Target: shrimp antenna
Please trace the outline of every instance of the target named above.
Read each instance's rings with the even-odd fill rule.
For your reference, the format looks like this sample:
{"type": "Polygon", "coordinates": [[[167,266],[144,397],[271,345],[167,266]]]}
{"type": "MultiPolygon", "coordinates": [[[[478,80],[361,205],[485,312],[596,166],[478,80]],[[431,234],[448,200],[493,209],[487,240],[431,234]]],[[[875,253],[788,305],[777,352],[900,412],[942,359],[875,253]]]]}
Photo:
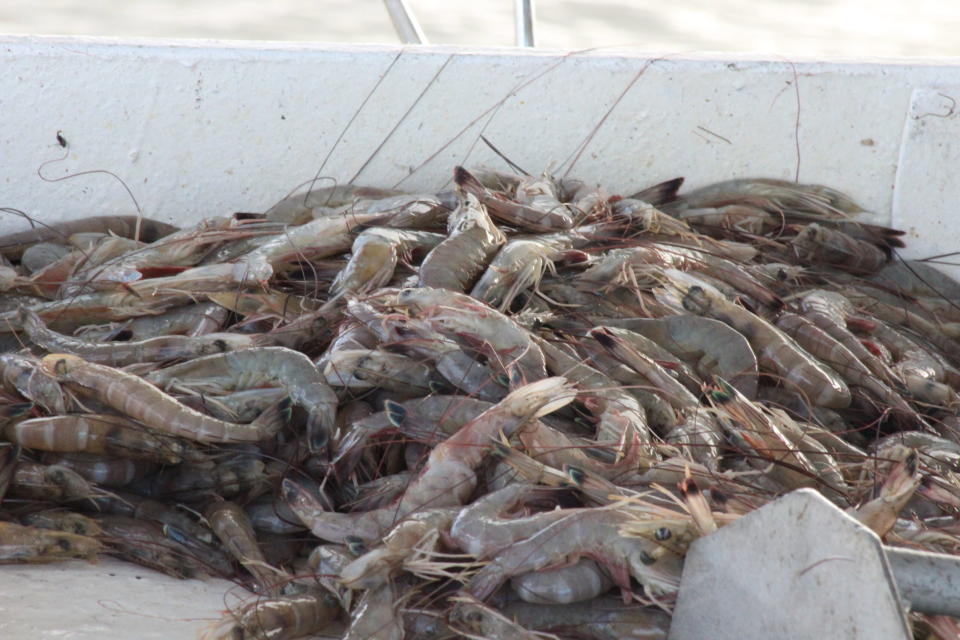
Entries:
{"type": "Polygon", "coordinates": [[[489,148],[512,168],[530,178],[531,175],[511,160],[495,146],[482,134],[479,137],[489,148]]]}

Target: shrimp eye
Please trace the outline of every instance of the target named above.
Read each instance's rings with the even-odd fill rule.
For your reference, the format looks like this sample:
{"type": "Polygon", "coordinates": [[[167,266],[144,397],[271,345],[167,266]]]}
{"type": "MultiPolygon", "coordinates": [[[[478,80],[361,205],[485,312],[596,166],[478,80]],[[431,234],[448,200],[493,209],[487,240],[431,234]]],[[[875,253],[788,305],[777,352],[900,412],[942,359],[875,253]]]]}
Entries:
{"type": "Polygon", "coordinates": [[[391,425],[395,427],[400,427],[406,418],[407,412],[405,408],[400,404],[391,400],[386,400],[384,406],[387,418],[391,425]]]}
{"type": "Polygon", "coordinates": [[[657,561],[654,557],[645,551],[640,552],[640,560],[643,564],[648,566],[653,564],[657,561]]]}
{"type": "Polygon", "coordinates": [[[71,546],[69,541],[65,539],[61,538],[57,540],[56,545],[65,550],[69,550],[71,546]]]}
{"type": "Polygon", "coordinates": [[[654,538],[658,541],[664,541],[669,539],[673,535],[670,529],[666,527],[659,527],[654,533],[654,538]]]}
{"type": "Polygon", "coordinates": [[[446,385],[439,381],[433,380],[428,381],[428,387],[430,392],[438,394],[443,393],[446,389],[446,385]]]}
{"type": "Polygon", "coordinates": [[[225,352],[229,349],[226,341],[222,339],[216,339],[213,344],[215,349],[220,352],[225,352]]]}
{"type": "Polygon", "coordinates": [[[367,552],[367,544],[361,539],[354,536],[347,536],[345,540],[348,551],[355,556],[360,556],[367,552]]]}
{"type": "Polygon", "coordinates": [[[584,471],[578,467],[568,466],[566,471],[568,476],[573,484],[580,487],[586,478],[586,475],[584,471]]]}
{"type": "Polygon", "coordinates": [[[65,375],[69,369],[68,362],[66,358],[61,358],[56,361],[54,367],[54,372],[59,375],[65,375]]]}
{"type": "Polygon", "coordinates": [[[494,381],[499,385],[505,387],[509,387],[510,383],[509,379],[504,373],[499,373],[494,377],[494,381]]]}
{"type": "Polygon", "coordinates": [[[294,501],[300,495],[300,488],[293,482],[287,479],[283,479],[281,486],[281,493],[284,500],[289,503],[294,501]]]}

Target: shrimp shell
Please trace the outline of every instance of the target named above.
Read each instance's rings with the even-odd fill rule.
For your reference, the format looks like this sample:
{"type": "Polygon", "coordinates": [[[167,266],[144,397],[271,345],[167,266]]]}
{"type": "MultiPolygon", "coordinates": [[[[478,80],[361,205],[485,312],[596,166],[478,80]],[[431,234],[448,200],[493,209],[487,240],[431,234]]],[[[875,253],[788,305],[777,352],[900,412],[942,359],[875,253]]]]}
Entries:
{"type": "Polygon", "coordinates": [[[87,362],[76,356],[68,354],[50,354],[41,360],[41,369],[58,379],[81,386],[100,401],[142,423],[159,431],[201,442],[255,442],[269,437],[273,434],[256,423],[246,424],[230,423],[204,415],[183,405],[148,382],[136,376],[108,367],[87,362]]]}

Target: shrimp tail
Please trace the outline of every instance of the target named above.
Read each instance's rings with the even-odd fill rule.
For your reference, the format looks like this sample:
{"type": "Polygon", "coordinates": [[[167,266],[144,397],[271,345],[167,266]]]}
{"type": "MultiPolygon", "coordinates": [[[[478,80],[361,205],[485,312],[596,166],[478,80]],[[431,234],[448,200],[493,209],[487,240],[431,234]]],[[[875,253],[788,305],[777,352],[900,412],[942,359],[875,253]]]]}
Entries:
{"type": "Polygon", "coordinates": [[[639,200],[655,206],[671,202],[677,199],[677,194],[685,179],[684,177],[678,177],[654,185],[628,196],[627,199],[639,200]]]}
{"type": "Polygon", "coordinates": [[[704,495],[697,484],[691,476],[688,468],[686,472],[686,476],[679,486],[684,502],[696,525],[702,535],[706,535],[717,530],[717,525],[712,515],[710,507],[704,495]]]}
{"type": "Polygon", "coordinates": [[[523,386],[513,391],[501,402],[508,407],[517,415],[524,416],[530,419],[535,419],[553,412],[571,403],[576,395],[576,388],[564,378],[559,376],[544,379],[523,386]]]}

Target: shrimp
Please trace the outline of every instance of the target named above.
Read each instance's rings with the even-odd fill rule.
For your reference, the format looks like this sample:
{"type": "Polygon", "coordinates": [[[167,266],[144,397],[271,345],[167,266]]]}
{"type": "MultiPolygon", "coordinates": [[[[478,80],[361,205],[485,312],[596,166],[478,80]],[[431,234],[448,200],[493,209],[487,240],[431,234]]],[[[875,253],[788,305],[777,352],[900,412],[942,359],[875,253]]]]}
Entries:
{"type": "Polygon", "coordinates": [[[327,302],[328,306],[347,293],[355,294],[368,292],[380,288],[389,282],[401,257],[416,251],[428,251],[440,244],[444,237],[440,234],[374,227],[361,232],[352,244],[350,261],[337,276],[331,286],[332,298],[327,302]]]}
{"type": "Polygon", "coordinates": [[[582,558],[573,565],[541,570],[515,576],[511,579],[510,584],[514,592],[525,602],[548,604],[568,604],[590,600],[610,590],[614,584],[595,561],[589,558],[582,558]]]}
{"type": "Polygon", "coordinates": [[[762,235],[775,229],[780,223],[774,215],[759,207],[742,204],[733,204],[721,206],[687,209],[677,214],[678,218],[701,229],[709,235],[716,236],[729,231],[751,235],[762,235]]]}
{"type": "Polygon", "coordinates": [[[578,358],[552,343],[534,336],[534,340],[542,349],[549,369],[552,374],[565,376],[591,392],[583,402],[597,421],[597,442],[622,442],[625,446],[634,436],[639,440],[640,454],[647,456],[653,456],[652,434],[648,426],[646,414],[634,396],[619,388],[613,380],[598,370],[586,365],[578,358]]]}
{"type": "Polygon", "coordinates": [[[229,612],[218,622],[200,632],[199,640],[289,640],[315,634],[322,631],[332,623],[341,611],[339,605],[333,595],[304,593],[297,595],[268,598],[258,598],[234,612],[229,612]]]}
{"type": "Polygon", "coordinates": [[[868,275],[880,270],[889,260],[889,255],[873,244],[852,237],[838,230],[829,228],[815,223],[809,223],[789,242],[799,260],[805,263],[814,263],[860,275],[868,275]]]}
{"type": "Polygon", "coordinates": [[[343,567],[340,576],[341,583],[351,589],[375,589],[390,581],[402,566],[413,558],[414,551],[423,551],[427,547],[434,547],[441,536],[449,529],[455,514],[455,509],[427,509],[416,513],[399,523],[384,536],[382,545],[362,555],[343,567]]]}
{"type": "Polygon", "coordinates": [[[345,474],[355,470],[365,443],[371,438],[389,429],[400,428],[407,437],[430,442],[454,432],[493,406],[490,402],[468,397],[437,394],[398,403],[392,401],[385,403],[385,411],[373,414],[354,423],[351,429],[339,443],[333,461],[345,474]]]}
{"type": "Polygon", "coordinates": [[[95,561],[103,546],[94,538],[83,535],[0,521],[0,564],[55,562],[77,558],[95,561]]]}
{"type": "Polygon", "coordinates": [[[802,314],[844,346],[877,377],[887,386],[894,387],[898,381],[897,375],[891,370],[875,355],[863,345],[847,327],[847,319],[855,316],[855,310],[852,303],[840,293],[816,289],[805,293],[799,298],[802,314]]]}
{"type": "Polygon", "coordinates": [[[23,524],[43,529],[54,530],[95,538],[102,534],[102,531],[93,519],[74,512],[50,509],[29,514],[21,519],[23,524]]]}
{"type": "Polygon", "coordinates": [[[173,383],[206,389],[231,390],[268,385],[275,385],[284,388],[293,403],[303,408],[308,413],[307,430],[313,452],[325,448],[334,427],[337,404],[337,398],[313,363],[303,354],[284,347],[258,347],[197,358],[187,362],[150,373],[145,378],[162,387],[173,383]]]}
{"type": "Polygon", "coordinates": [[[556,636],[534,632],[526,629],[500,612],[467,595],[462,595],[452,599],[455,604],[449,615],[449,624],[451,628],[465,638],[479,638],[489,640],[504,640],[508,639],[525,640],[557,640],[556,636]]]}
{"type": "Polygon", "coordinates": [[[76,453],[46,453],[43,458],[44,462],[72,470],[85,479],[93,484],[105,487],[122,487],[156,470],[156,465],[148,461],[124,458],[108,457],[96,454],[78,452],[76,453]]]}
{"type": "Polygon", "coordinates": [[[355,559],[350,553],[345,545],[321,544],[314,547],[306,560],[305,570],[297,570],[298,574],[312,574],[317,584],[336,598],[345,611],[351,611],[353,591],[342,584],[339,579],[342,569],[355,559]]]}
{"type": "Polygon", "coordinates": [[[558,606],[546,604],[533,604],[521,601],[510,602],[501,609],[502,614],[526,628],[559,633],[565,637],[571,633],[583,634],[595,640],[666,640],[670,623],[670,615],[657,607],[644,607],[634,603],[626,604],[610,596],[605,596],[589,601],[558,606]]]}
{"type": "Polygon", "coordinates": [[[927,350],[901,332],[888,326],[877,325],[872,334],[898,358],[893,365],[893,370],[900,375],[906,389],[916,400],[945,408],[960,406],[960,398],[953,388],[941,382],[945,372],[939,361],[927,350]]]}
{"type": "Polygon", "coordinates": [[[447,237],[431,250],[420,264],[418,286],[448,289],[461,292],[467,290],[475,281],[491,258],[506,241],[506,237],[491,220],[486,210],[473,195],[466,194],[457,210],[452,213],[448,219],[447,237]]]}
{"type": "Polygon", "coordinates": [[[311,189],[305,192],[294,193],[282,199],[267,210],[264,215],[268,220],[295,225],[300,225],[307,222],[315,217],[314,210],[320,208],[337,208],[352,204],[361,199],[382,198],[403,195],[397,190],[346,184],[338,185],[311,189]]]}
{"type": "MultiPolygon", "coordinates": [[[[186,293],[150,290],[136,291],[131,284],[128,289],[117,292],[101,292],[79,295],[66,299],[45,301],[33,305],[29,308],[41,317],[61,330],[86,324],[127,319],[145,315],[155,315],[174,307],[181,306],[192,301],[190,296],[186,293]]],[[[9,332],[23,330],[18,310],[0,313],[0,332],[9,332]]],[[[160,279],[152,279],[147,281],[153,285],[160,279]]]]}
{"type": "Polygon", "coordinates": [[[32,358],[16,354],[0,354],[0,386],[18,393],[42,407],[50,414],[62,414],[67,412],[67,398],[57,380],[42,369],[38,362],[32,358]]]}
{"type": "Polygon", "coordinates": [[[357,390],[382,388],[405,393],[424,395],[432,391],[439,383],[430,366],[408,357],[378,349],[346,349],[326,353],[323,375],[329,386],[357,390]]]}
{"type": "Polygon", "coordinates": [[[759,364],[778,374],[784,386],[806,395],[814,405],[830,408],[843,408],[849,405],[851,398],[848,387],[835,373],[819,363],[781,331],[749,311],[725,299],[715,291],[709,291],[701,286],[695,285],[688,288],[682,300],[683,307],[690,312],[715,318],[729,325],[744,335],[756,352],[759,364]]]}
{"type": "Polygon", "coordinates": [[[672,376],[652,358],[632,346],[629,341],[629,330],[604,327],[597,327],[589,331],[589,337],[596,339],[599,344],[616,358],[638,373],[649,382],[657,393],[678,410],[687,410],[699,406],[699,399],[672,376]]]}
{"type": "Polygon", "coordinates": [[[215,396],[206,394],[177,396],[178,400],[188,407],[211,415],[222,420],[245,423],[253,421],[289,396],[286,389],[277,387],[265,387],[244,390],[215,396]]]}
{"type": "Polygon", "coordinates": [[[561,233],[531,238],[515,238],[506,243],[495,256],[476,284],[470,292],[471,297],[489,304],[500,311],[508,310],[516,297],[530,286],[536,286],[547,270],[554,272],[554,261],[566,255],[573,243],[570,239],[559,237],[561,233]]]}
{"type": "Polygon", "coordinates": [[[396,588],[392,582],[387,582],[379,586],[364,592],[351,615],[350,624],[342,640],[402,640],[404,636],[403,625],[398,606],[396,588]]]}
{"type": "Polygon", "coordinates": [[[901,459],[893,467],[880,489],[878,497],[866,503],[847,511],[854,517],[882,538],[892,529],[900,512],[920,485],[921,477],[918,467],[918,458],[915,450],[901,447],[901,459]]]}
{"type": "Polygon", "coordinates": [[[164,503],[124,491],[114,491],[107,495],[94,497],[91,501],[99,513],[123,516],[140,520],[147,520],[172,527],[195,539],[208,544],[213,542],[213,533],[205,526],[198,523],[181,510],[164,503]]]}
{"type": "MultiPolygon", "coordinates": [[[[201,414],[183,405],[148,382],[136,376],[108,367],[87,362],[76,356],[65,354],[50,354],[41,360],[40,366],[43,371],[57,379],[77,385],[101,402],[142,423],[159,431],[200,442],[255,442],[269,437],[274,434],[256,423],[246,424],[230,423],[201,414]]],[[[270,428],[274,430],[280,425],[274,425],[270,428]]]]}
{"type": "Polygon", "coordinates": [[[163,497],[174,495],[179,499],[188,500],[208,496],[212,491],[226,498],[243,493],[258,493],[266,483],[265,465],[262,461],[246,456],[241,456],[213,464],[183,464],[163,469],[155,475],[143,479],[132,485],[131,489],[144,496],[163,497]]]}
{"type": "Polygon", "coordinates": [[[26,249],[20,259],[21,267],[29,273],[33,273],[41,270],[61,259],[70,252],[69,248],[60,244],[56,244],[47,242],[43,242],[31,246],[26,249]]]}
{"type": "Polygon", "coordinates": [[[472,397],[490,401],[501,400],[506,394],[507,390],[491,369],[463,351],[456,342],[431,328],[427,322],[400,314],[392,314],[385,316],[375,315],[384,334],[382,339],[394,347],[412,355],[426,357],[433,361],[438,372],[451,384],[472,397]]]}
{"type": "Polygon", "coordinates": [[[433,328],[443,334],[452,336],[467,345],[482,352],[509,377],[511,369],[516,368],[521,381],[532,382],[546,377],[545,359],[538,346],[531,340],[529,332],[505,315],[482,304],[469,296],[440,289],[419,288],[401,290],[397,297],[397,306],[411,308],[433,328]]]}
{"type": "Polygon", "coordinates": [[[297,521],[297,517],[284,502],[275,498],[263,498],[249,504],[244,508],[254,530],[270,533],[281,534],[292,534],[304,532],[305,528],[297,521]]]}
{"type": "Polygon", "coordinates": [[[707,396],[717,411],[718,419],[737,444],[742,445],[747,451],[755,453],[763,464],[774,462],[770,474],[789,488],[810,487],[817,477],[817,469],[804,452],[796,448],[779,425],[775,415],[754,404],[721,378],[715,377],[717,388],[707,396]]]}
{"type": "Polygon", "coordinates": [[[483,560],[494,557],[501,550],[540,531],[547,524],[567,516],[564,512],[557,510],[540,513],[525,517],[506,518],[502,514],[515,510],[525,502],[549,490],[532,484],[514,483],[480,497],[462,509],[452,523],[449,534],[450,538],[460,549],[474,557],[483,560]]]}
{"type": "Polygon", "coordinates": [[[424,507],[436,508],[463,505],[474,491],[477,481],[475,471],[492,446],[494,436],[502,432],[508,437],[528,422],[565,406],[573,400],[575,390],[563,379],[555,376],[517,388],[501,401],[483,412],[433,448],[421,473],[413,480],[396,505],[365,513],[343,514],[329,512],[296,483],[289,479],[283,480],[282,489],[285,500],[317,537],[334,542],[341,542],[352,536],[365,540],[378,540],[389,527],[424,507]]]}
{"type": "Polygon", "coordinates": [[[522,204],[495,192],[490,191],[465,169],[459,166],[454,169],[454,180],[461,191],[475,196],[493,217],[515,226],[535,231],[550,231],[570,228],[575,224],[572,216],[565,206],[553,197],[545,194],[546,199],[538,199],[530,204],[522,204]]]}
{"type": "Polygon", "coordinates": [[[80,219],[40,227],[0,237],[0,254],[11,260],[18,260],[27,248],[38,242],[63,239],[80,232],[97,232],[132,238],[137,234],[140,241],[151,242],[177,231],[177,227],[161,222],[137,216],[99,216],[80,219]]]}
{"type": "Polygon", "coordinates": [[[206,557],[199,557],[188,548],[164,534],[163,527],[156,523],[117,515],[109,515],[96,518],[96,522],[103,532],[101,539],[106,548],[106,553],[162,572],[173,577],[183,579],[195,577],[199,569],[208,565],[210,559],[206,557]]]}
{"type": "Polygon", "coordinates": [[[215,501],[205,510],[205,516],[211,528],[229,553],[241,563],[256,579],[259,593],[277,595],[277,585],[285,576],[284,572],[272,567],[267,561],[258,545],[250,520],[244,510],[234,503],[226,501],[215,501]]]}
{"type": "Polygon", "coordinates": [[[109,454],[176,464],[183,461],[185,447],[183,443],[173,438],[149,430],[121,416],[85,414],[70,414],[29,419],[7,427],[6,434],[9,440],[31,449],[66,453],[79,452],[109,454]]]}
{"type": "Polygon", "coordinates": [[[782,313],[776,321],[776,325],[812,355],[828,365],[842,377],[849,385],[862,387],[875,395],[884,405],[889,407],[904,421],[915,424],[922,424],[923,420],[904,400],[900,395],[878,380],[868,368],[851,352],[842,344],[807,318],[791,313],[782,313]]]}
{"type": "Polygon", "coordinates": [[[348,250],[354,241],[353,231],[359,226],[379,223],[390,217],[389,213],[352,213],[314,219],[316,220],[286,230],[238,259],[232,266],[231,273],[234,282],[241,282],[250,279],[256,282],[266,282],[273,274],[275,267],[285,262],[303,259],[312,260],[339,254],[348,250]]]}
{"type": "Polygon", "coordinates": [[[627,510],[610,508],[566,509],[566,516],[555,520],[527,539],[501,550],[491,562],[473,576],[467,587],[471,594],[485,600],[506,580],[517,575],[550,567],[585,556],[593,559],[607,568],[614,583],[629,593],[631,576],[641,584],[649,594],[656,596],[675,593],[679,586],[681,557],[659,542],[680,535],[680,530],[675,531],[676,525],[657,527],[663,530],[657,538],[641,536],[621,536],[620,529],[634,518],[627,510]]]}
{"type": "Polygon", "coordinates": [[[11,495],[29,499],[62,502],[68,502],[93,499],[102,493],[92,487],[90,483],[73,470],[57,465],[46,465],[21,460],[16,465],[9,483],[9,491],[11,495]]]}
{"type": "Polygon", "coordinates": [[[119,333],[133,341],[144,340],[163,335],[181,334],[195,336],[212,332],[221,326],[226,319],[229,310],[211,302],[184,305],[159,314],[133,318],[121,324],[90,325],[77,328],[74,334],[88,342],[113,340],[119,333]]]}
{"type": "Polygon", "coordinates": [[[703,379],[709,379],[714,375],[720,375],[749,399],[755,399],[757,395],[757,358],[745,337],[734,329],[721,321],[694,315],[677,315],[658,318],[611,319],[606,321],[609,326],[621,327],[649,338],[681,360],[695,363],[695,370],[703,379]]]}
{"type": "Polygon", "coordinates": [[[960,347],[955,340],[948,337],[932,322],[921,315],[908,309],[896,307],[869,297],[854,290],[845,290],[844,294],[847,299],[875,317],[886,322],[904,327],[931,344],[955,361],[960,361],[960,347]]]}

